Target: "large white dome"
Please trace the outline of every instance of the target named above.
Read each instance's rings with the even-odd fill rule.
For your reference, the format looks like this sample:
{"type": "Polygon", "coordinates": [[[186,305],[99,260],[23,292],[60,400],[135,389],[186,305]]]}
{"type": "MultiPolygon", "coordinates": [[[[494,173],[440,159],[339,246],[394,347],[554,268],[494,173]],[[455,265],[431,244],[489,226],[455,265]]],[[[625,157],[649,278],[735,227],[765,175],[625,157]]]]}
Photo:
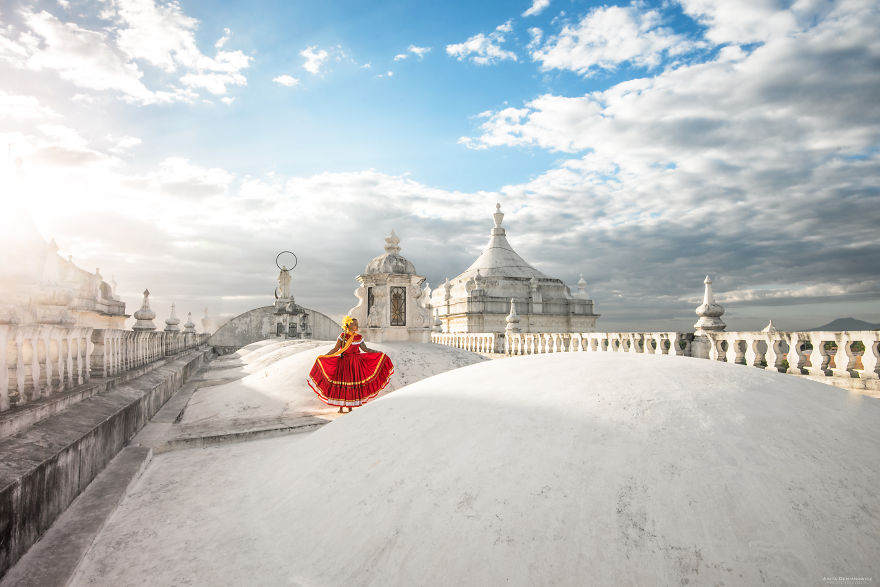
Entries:
{"type": "Polygon", "coordinates": [[[831,576],[879,576],[880,561],[880,402],[802,379],[739,366],[687,358],[606,354],[559,354],[499,360],[444,373],[406,388],[312,434],[266,484],[265,522],[278,537],[272,553],[295,562],[297,576],[309,584],[434,585],[633,584],[816,584],[831,576]]]}
{"type": "Polygon", "coordinates": [[[821,585],[827,577],[880,577],[880,402],[789,375],[692,358],[623,354],[566,353],[495,360],[447,372],[400,389],[305,436],[279,438],[202,451],[180,451],[159,457],[114,515],[73,584],[326,585],[821,585]]]}

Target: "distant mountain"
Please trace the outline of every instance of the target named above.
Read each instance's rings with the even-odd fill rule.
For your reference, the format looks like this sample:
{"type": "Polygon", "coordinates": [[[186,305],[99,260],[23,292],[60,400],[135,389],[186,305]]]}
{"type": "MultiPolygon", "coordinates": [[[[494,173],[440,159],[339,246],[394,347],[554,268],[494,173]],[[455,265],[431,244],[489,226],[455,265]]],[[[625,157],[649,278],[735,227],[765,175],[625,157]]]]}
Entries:
{"type": "Polygon", "coordinates": [[[836,319],[822,326],[806,329],[806,331],[840,331],[851,330],[855,331],[862,330],[875,330],[880,329],[880,324],[874,324],[870,323],[850,317],[836,319]]]}

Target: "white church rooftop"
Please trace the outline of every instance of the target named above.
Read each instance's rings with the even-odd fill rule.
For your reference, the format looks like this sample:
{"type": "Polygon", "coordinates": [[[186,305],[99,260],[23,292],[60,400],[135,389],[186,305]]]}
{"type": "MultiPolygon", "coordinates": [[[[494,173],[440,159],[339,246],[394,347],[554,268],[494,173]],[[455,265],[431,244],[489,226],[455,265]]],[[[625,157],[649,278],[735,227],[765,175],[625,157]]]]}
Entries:
{"type": "Polygon", "coordinates": [[[500,204],[496,204],[496,211],[493,215],[495,225],[492,230],[489,242],[481,254],[468,269],[463,272],[458,278],[467,278],[473,276],[479,271],[481,275],[486,277],[497,276],[546,279],[548,276],[534,268],[519,255],[508,242],[505,229],[501,225],[504,215],[500,208],[500,204]]]}

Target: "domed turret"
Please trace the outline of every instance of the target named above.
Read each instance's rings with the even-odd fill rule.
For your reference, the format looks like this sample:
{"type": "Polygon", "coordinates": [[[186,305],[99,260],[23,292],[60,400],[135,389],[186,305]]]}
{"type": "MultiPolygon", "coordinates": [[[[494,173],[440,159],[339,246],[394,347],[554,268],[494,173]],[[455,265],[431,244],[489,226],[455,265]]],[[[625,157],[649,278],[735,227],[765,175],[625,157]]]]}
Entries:
{"type": "Polygon", "coordinates": [[[432,315],[429,306],[430,288],[421,289],[426,278],[417,274],[414,265],[400,254],[400,240],[393,230],[385,240],[385,253],[372,259],[365,267],[363,274],[357,276],[360,286],[355,293],[359,303],[348,313],[359,322],[362,333],[367,341],[381,342],[395,340],[399,341],[428,342],[432,323],[432,315]]]}

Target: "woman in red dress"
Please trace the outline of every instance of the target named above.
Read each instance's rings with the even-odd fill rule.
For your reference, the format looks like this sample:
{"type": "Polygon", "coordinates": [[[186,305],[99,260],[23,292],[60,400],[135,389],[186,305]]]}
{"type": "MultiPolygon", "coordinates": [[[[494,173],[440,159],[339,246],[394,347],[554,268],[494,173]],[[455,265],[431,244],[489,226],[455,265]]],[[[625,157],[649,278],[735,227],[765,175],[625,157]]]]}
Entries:
{"type": "Polygon", "coordinates": [[[360,406],[376,396],[388,383],[393,371],[393,365],[388,356],[381,352],[370,351],[363,342],[363,338],[358,332],[358,321],[346,315],[343,320],[344,331],[338,338],[335,346],[329,354],[318,356],[307,380],[310,386],[324,403],[333,406],[339,406],[339,413],[343,413],[344,407],[348,407],[349,413],[354,406],[360,406]]]}

